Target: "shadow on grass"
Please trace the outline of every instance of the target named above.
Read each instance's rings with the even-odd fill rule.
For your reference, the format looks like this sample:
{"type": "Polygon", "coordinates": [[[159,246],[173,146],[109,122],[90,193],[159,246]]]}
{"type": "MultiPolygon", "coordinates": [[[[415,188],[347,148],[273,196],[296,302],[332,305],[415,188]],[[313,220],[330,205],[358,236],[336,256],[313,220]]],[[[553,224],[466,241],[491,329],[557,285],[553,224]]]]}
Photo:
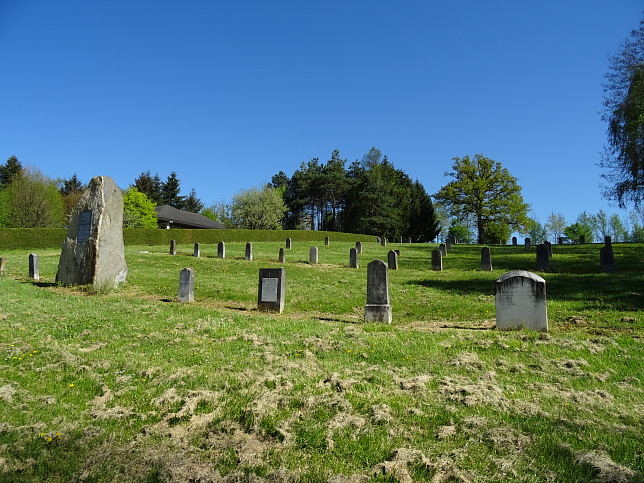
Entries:
{"type": "Polygon", "coordinates": [[[405,283],[408,285],[418,285],[456,294],[473,295],[489,295],[494,294],[494,282],[496,278],[471,278],[466,280],[411,280],[405,283]]]}

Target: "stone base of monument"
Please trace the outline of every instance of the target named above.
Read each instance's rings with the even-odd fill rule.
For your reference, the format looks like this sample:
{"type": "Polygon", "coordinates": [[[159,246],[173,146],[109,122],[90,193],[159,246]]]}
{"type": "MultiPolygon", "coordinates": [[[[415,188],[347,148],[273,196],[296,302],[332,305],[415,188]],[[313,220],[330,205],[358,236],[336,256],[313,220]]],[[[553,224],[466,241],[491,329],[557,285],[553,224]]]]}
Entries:
{"type": "Polygon", "coordinates": [[[391,324],[392,320],[392,312],[391,305],[380,305],[367,304],[365,307],[365,322],[373,322],[391,324]]]}

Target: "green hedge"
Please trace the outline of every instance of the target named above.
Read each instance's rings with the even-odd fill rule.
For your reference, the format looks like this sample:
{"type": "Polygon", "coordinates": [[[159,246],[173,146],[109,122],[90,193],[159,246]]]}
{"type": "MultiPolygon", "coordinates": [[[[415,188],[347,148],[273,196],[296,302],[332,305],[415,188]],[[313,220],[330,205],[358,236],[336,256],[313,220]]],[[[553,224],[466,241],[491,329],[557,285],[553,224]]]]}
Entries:
{"type": "MultiPolygon", "coordinates": [[[[331,241],[375,241],[376,237],[369,235],[362,235],[346,233],[318,231],[286,230],[253,230],[231,229],[222,230],[176,229],[167,230],[161,229],[151,229],[125,228],[124,233],[124,241],[126,245],[167,245],[173,238],[179,244],[227,242],[278,242],[290,237],[294,241],[323,241],[327,235],[331,241]]],[[[0,229],[0,249],[13,249],[60,248],[66,236],[67,230],[63,228],[42,229],[0,229]]]]}

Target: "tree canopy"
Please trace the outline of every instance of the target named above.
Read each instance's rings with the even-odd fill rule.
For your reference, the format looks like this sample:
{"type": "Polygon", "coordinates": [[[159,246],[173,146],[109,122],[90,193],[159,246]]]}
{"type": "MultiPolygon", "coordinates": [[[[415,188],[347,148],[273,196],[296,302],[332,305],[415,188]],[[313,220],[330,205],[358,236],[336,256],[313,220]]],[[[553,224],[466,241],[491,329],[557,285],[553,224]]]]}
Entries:
{"type": "Polygon", "coordinates": [[[123,226],[131,228],[157,228],[157,214],[154,208],[155,204],[145,194],[141,192],[134,186],[130,186],[125,192],[123,196],[124,207],[123,226]]]}
{"type": "Polygon", "coordinates": [[[286,210],[280,191],[269,185],[265,185],[261,189],[257,188],[252,188],[248,190],[242,190],[234,195],[231,207],[231,215],[235,226],[239,228],[250,229],[272,230],[281,228],[282,218],[286,210]]]}

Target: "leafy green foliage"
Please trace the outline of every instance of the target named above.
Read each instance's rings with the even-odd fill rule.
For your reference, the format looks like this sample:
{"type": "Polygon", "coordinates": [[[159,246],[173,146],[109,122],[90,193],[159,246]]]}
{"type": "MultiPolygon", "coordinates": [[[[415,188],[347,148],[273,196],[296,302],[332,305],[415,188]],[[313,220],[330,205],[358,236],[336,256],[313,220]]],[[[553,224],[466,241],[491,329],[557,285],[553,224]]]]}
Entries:
{"type": "Polygon", "coordinates": [[[539,244],[547,241],[547,231],[545,227],[538,221],[534,219],[530,218],[527,223],[523,232],[521,233],[528,236],[533,244],[539,244]]]}
{"type": "Polygon", "coordinates": [[[260,189],[256,188],[252,188],[248,190],[243,190],[234,195],[231,206],[231,213],[233,221],[236,227],[245,229],[268,230],[273,230],[281,228],[281,222],[286,210],[281,194],[278,190],[269,185],[265,185],[260,189]]]}
{"type": "Polygon", "coordinates": [[[6,213],[5,227],[12,228],[50,228],[63,226],[64,220],[64,208],[62,199],[56,183],[35,169],[27,169],[19,172],[12,178],[12,182],[5,188],[6,194],[0,200],[6,204],[0,211],[6,213]]]}
{"type": "Polygon", "coordinates": [[[448,238],[454,240],[460,244],[472,244],[475,238],[474,235],[470,229],[466,226],[458,223],[454,223],[449,227],[448,234],[448,238]]]}
{"type": "Polygon", "coordinates": [[[559,238],[563,235],[566,225],[565,218],[562,214],[558,213],[551,213],[545,225],[545,228],[552,237],[552,239],[556,244],[559,238]]]}
{"type": "Polygon", "coordinates": [[[123,227],[134,228],[157,228],[157,215],[155,209],[155,203],[150,200],[145,194],[141,192],[134,186],[130,186],[125,192],[123,196],[124,207],[123,222],[123,227]]]}

